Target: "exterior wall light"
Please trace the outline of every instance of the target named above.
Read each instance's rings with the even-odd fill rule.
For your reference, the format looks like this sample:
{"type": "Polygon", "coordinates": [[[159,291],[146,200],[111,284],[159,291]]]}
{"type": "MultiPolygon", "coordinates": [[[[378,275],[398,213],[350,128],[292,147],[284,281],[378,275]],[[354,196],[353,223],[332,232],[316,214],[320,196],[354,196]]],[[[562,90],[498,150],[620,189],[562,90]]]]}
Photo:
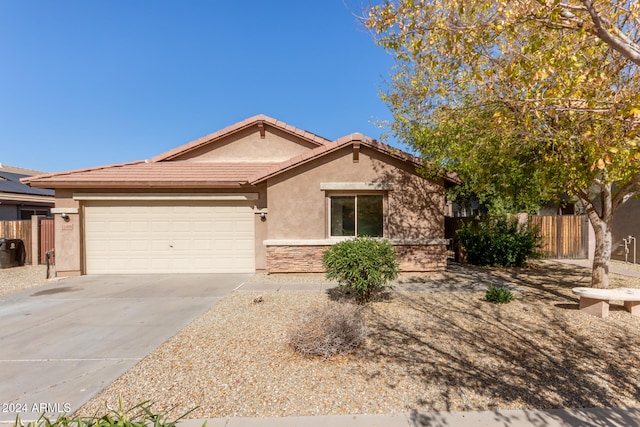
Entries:
{"type": "Polygon", "coordinates": [[[65,222],[69,222],[70,219],[68,214],[67,213],[63,213],[62,212],[61,217],[65,222]]]}

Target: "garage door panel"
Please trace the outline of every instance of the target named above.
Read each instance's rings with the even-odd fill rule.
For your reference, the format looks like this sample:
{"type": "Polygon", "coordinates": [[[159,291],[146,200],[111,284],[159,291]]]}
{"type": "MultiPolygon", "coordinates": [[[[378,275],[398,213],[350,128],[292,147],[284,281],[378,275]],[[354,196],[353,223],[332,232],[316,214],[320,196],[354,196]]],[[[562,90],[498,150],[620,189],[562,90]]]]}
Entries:
{"type": "Polygon", "coordinates": [[[168,250],[169,246],[168,242],[164,239],[160,239],[154,240],[152,239],[148,241],[149,246],[148,250],[154,252],[156,258],[160,256],[162,256],[163,252],[165,252],[168,250]]]}
{"type": "Polygon", "coordinates": [[[104,240],[100,239],[101,240],[95,240],[93,243],[93,247],[95,252],[104,252],[109,250],[109,247],[110,243],[108,240],[104,240]]]}
{"type": "Polygon", "coordinates": [[[214,242],[214,246],[213,249],[220,255],[224,254],[226,251],[231,250],[234,248],[234,240],[230,238],[220,238],[222,239],[218,239],[214,242]]]}
{"type": "Polygon", "coordinates": [[[193,229],[193,225],[189,223],[183,222],[177,222],[171,224],[171,230],[174,232],[185,233],[189,233],[193,232],[192,227],[193,229]]]}
{"type": "Polygon", "coordinates": [[[238,223],[240,224],[236,224],[236,231],[240,233],[249,233],[253,234],[254,224],[252,223],[238,223]]]}
{"type": "Polygon", "coordinates": [[[166,233],[170,231],[170,223],[168,222],[163,222],[160,221],[156,222],[152,222],[151,225],[151,232],[164,232],[166,233]]]}
{"type": "Polygon", "coordinates": [[[141,239],[131,239],[129,243],[128,249],[132,251],[140,252],[141,251],[148,251],[149,249],[149,242],[145,240],[141,239]]]}
{"type": "Polygon", "coordinates": [[[214,231],[214,226],[212,223],[208,222],[193,222],[195,223],[191,223],[191,228],[193,232],[202,233],[209,233],[214,231]]]}
{"type": "Polygon", "coordinates": [[[166,202],[158,203],[92,202],[85,205],[85,252],[86,270],[87,274],[169,273],[253,272],[255,268],[254,214],[249,205],[237,206],[222,203],[166,202]]]}
{"type": "Polygon", "coordinates": [[[234,248],[249,252],[250,251],[254,248],[254,243],[249,241],[240,240],[236,240],[234,243],[234,248]]]}
{"type": "Polygon", "coordinates": [[[209,240],[194,240],[192,243],[192,248],[196,250],[203,251],[211,251],[213,248],[213,244],[214,243],[209,240]]]}

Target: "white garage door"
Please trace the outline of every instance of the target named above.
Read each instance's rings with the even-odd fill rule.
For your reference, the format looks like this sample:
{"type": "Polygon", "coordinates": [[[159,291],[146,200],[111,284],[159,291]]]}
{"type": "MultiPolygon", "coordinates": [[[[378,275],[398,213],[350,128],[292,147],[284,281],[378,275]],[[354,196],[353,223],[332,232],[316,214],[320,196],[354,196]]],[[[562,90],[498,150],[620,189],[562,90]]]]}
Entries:
{"type": "Polygon", "coordinates": [[[255,272],[254,240],[254,215],[250,206],[236,202],[151,202],[115,202],[89,202],[84,209],[85,262],[87,274],[180,273],[255,272]]]}

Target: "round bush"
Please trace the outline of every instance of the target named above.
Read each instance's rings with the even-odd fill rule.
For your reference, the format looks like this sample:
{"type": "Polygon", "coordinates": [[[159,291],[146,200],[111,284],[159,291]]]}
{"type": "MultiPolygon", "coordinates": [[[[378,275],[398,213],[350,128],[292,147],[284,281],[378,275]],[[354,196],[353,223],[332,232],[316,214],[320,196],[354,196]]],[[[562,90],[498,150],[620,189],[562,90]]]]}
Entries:
{"type": "Polygon", "coordinates": [[[388,241],[364,237],[359,237],[337,243],[326,250],[323,255],[323,263],[326,269],[326,278],[337,280],[341,287],[345,287],[354,291],[358,303],[365,303],[370,300],[373,292],[388,287],[387,283],[397,278],[399,270],[395,251],[388,241]]]}
{"type": "Polygon", "coordinates": [[[519,267],[524,265],[528,258],[538,257],[536,251],[540,246],[541,238],[537,229],[532,227],[528,224],[519,224],[517,218],[497,217],[491,217],[465,224],[456,234],[460,243],[465,249],[468,262],[475,265],[486,265],[510,267],[519,267]]]}

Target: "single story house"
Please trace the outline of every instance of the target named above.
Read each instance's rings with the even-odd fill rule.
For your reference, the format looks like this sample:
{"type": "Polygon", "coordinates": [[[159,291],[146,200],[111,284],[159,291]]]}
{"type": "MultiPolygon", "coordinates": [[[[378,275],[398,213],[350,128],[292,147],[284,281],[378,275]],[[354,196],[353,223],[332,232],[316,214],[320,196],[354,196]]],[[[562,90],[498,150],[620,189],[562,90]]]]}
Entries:
{"type": "Polygon", "coordinates": [[[50,216],[50,210],[54,205],[54,191],[49,189],[33,188],[19,181],[23,178],[43,173],[43,172],[0,164],[0,221],[7,221],[31,219],[32,215],[50,216]]]}
{"type": "Polygon", "coordinates": [[[418,172],[423,165],[420,159],[357,133],[331,141],[263,115],[257,115],[148,160],[36,176],[23,180],[34,188],[55,188],[56,248],[56,269],[59,276],[91,274],[252,272],[259,270],[275,273],[322,271],[322,253],[331,244],[352,236],[366,235],[389,239],[395,245],[403,271],[428,271],[444,269],[446,261],[446,241],[444,237],[445,186],[459,183],[455,174],[444,174],[428,180],[418,172]]]}

